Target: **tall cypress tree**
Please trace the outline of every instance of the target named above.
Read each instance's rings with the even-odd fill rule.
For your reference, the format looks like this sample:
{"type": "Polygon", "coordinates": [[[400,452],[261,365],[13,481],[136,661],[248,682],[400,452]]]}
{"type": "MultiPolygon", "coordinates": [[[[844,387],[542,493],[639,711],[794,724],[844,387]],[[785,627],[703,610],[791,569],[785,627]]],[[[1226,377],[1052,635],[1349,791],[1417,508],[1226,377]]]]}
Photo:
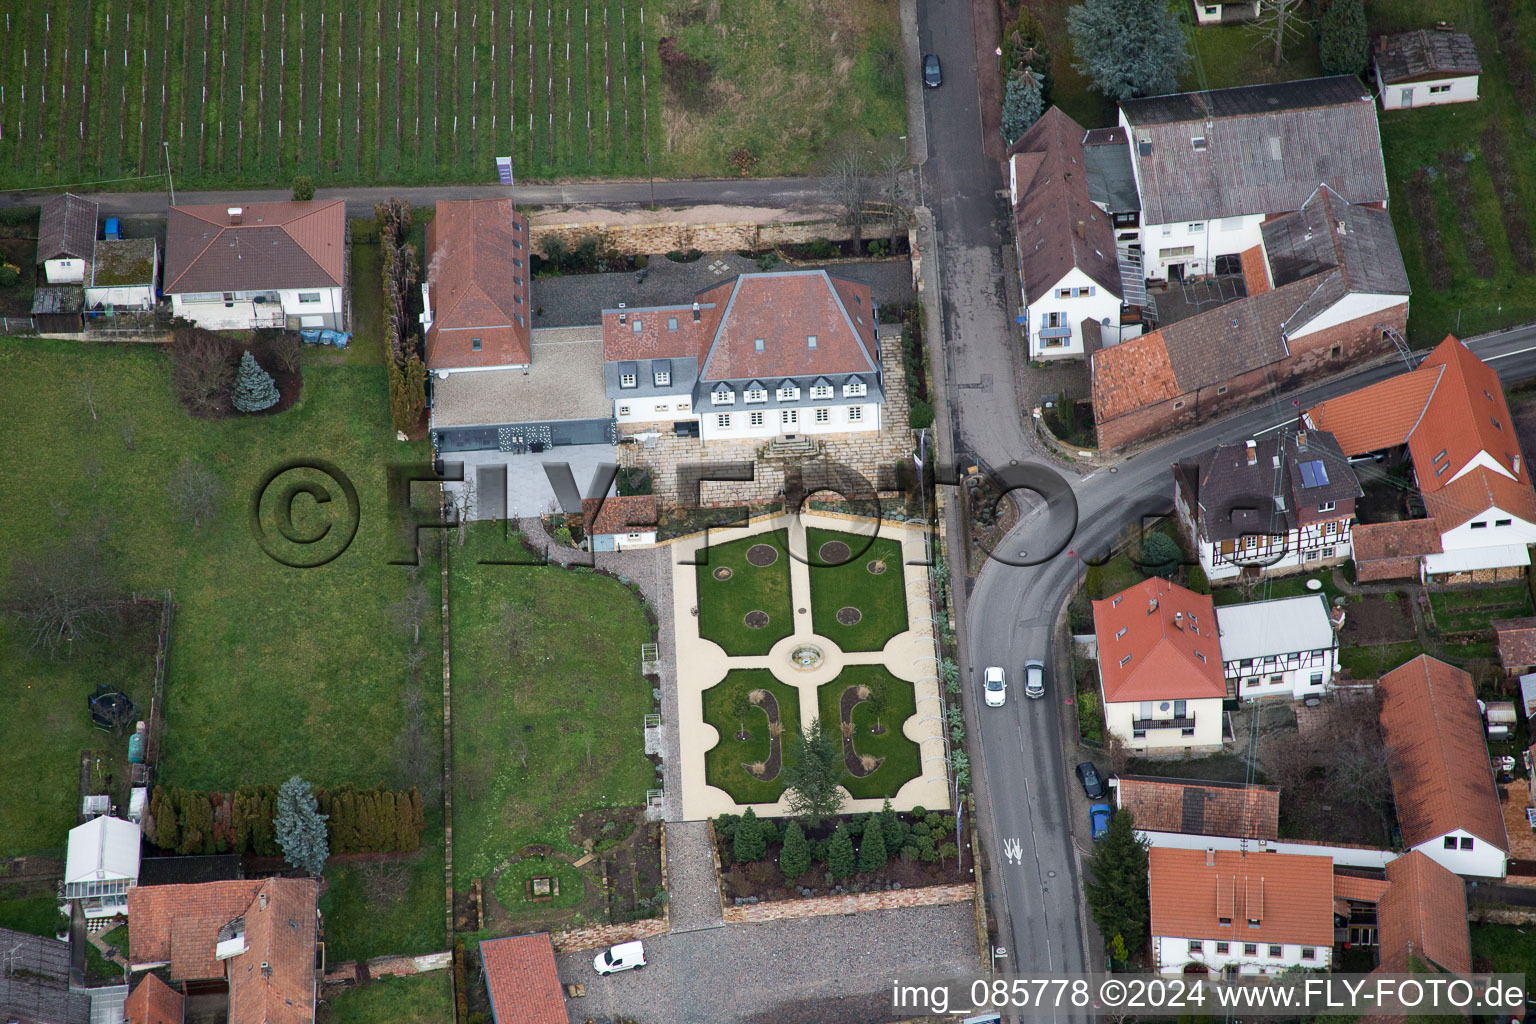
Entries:
{"type": "Polygon", "coordinates": [[[844,827],[838,826],[829,843],[827,851],[827,871],[830,878],[841,881],[853,876],[856,866],[856,857],[849,833],[844,827]]]}
{"type": "Polygon", "coordinates": [[[766,845],[754,810],[749,807],[742,816],[735,829],[733,847],[734,859],[740,863],[750,863],[761,859],[766,852],[766,845]]]}
{"type": "Polygon", "coordinates": [[[1119,809],[1111,818],[1108,832],[1095,847],[1089,863],[1084,889],[1090,911],[1101,935],[1109,943],[1118,934],[1132,950],[1139,949],[1147,939],[1150,917],[1148,887],[1148,843],[1136,835],[1131,813],[1119,809]]]}
{"type": "Polygon", "coordinates": [[[398,842],[398,822],[395,793],[384,789],[380,794],[380,851],[391,851],[399,849],[398,842]]]}
{"type": "Polygon", "coordinates": [[[876,872],[884,869],[887,865],[888,857],[883,830],[878,820],[872,818],[865,830],[859,847],[858,870],[862,872],[876,872]]]}
{"type": "Polygon", "coordinates": [[[811,859],[811,852],[802,827],[798,821],[791,820],[786,827],[784,838],[780,854],[779,865],[786,879],[792,881],[799,878],[808,870],[811,859]]]}

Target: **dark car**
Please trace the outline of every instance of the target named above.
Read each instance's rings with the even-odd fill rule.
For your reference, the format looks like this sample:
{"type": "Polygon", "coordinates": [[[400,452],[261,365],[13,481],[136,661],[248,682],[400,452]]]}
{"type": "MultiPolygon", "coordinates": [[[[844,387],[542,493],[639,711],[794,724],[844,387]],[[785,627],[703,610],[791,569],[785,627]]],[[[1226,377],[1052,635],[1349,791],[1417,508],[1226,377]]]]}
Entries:
{"type": "Polygon", "coordinates": [[[1108,833],[1110,820],[1112,812],[1109,806],[1104,803],[1095,803],[1090,808],[1090,816],[1093,842],[1098,842],[1108,833]]]}
{"type": "Polygon", "coordinates": [[[1075,772],[1088,798],[1096,800],[1104,798],[1105,793],[1103,782],[1096,769],[1095,765],[1090,762],[1083,762],[1076,765],[1075,772]]]}
{"type": "Polygon", "coordinates": [[[942,84],[942,78],[939,58],[934,54],[926,54],[923,60],[923,78],[925,87],[936,88],[942,84]]]}

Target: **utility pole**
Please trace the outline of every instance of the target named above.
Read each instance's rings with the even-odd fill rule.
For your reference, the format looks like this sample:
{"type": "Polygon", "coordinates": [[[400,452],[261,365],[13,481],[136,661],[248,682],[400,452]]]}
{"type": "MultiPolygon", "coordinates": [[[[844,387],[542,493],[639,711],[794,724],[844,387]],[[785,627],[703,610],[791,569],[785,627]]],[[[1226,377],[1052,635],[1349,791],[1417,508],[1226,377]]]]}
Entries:
{"type": "Polygon", "coordinates": [[[645,153],[650,193],[650,205],[653,212],[656,208],[656,204],[654,190],[654,178],[652,170],[651,157],[648,141],[646,142],[645,153]]]}
{"type": "Polygon", "coordinates": [[[162,143],[170,200],[170,205],[175,206],[174,187],[167,140],[163,140],[162,143]]]}

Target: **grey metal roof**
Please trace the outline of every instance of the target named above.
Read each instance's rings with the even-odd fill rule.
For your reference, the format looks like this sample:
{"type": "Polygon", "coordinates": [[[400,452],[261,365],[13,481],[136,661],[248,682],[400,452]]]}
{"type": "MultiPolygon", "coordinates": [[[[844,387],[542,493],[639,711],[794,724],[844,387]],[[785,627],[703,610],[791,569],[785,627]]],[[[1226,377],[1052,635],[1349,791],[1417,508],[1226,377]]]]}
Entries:
{"type": "Polygon", "coordinates": [[[1475,44],[1470,35],[1463,33],[1422,30],[1382,37],[1377,40],[1374,61],[1383,83],[1389,84],[1478,74],[1482,71],[1475,44]]]}
{"type": "Polygon", "coordinates": [[[1355,203],[1386,202],[1388,193],[1375,107],[1363,84],[1353,75],[1123,101],[1121,110],[1130,127],[1140,178],[1144,225],[1198,221],[1243,215],[1276,214],[1298,210],[1320,183],[1328,183],[1355,203]],[[1196,149],[1195,139],[1204,139],[1203,148],[1196,149]]]}
{"type": "Polygon", "coordinates": [[[1298,430],[1287,427],[1280,438],[1270,436],[1257,440],[1255,464],[1248,465],[1246,442],[1220,445],[1174,467],[1176,472],[1193,491],[1191,497],[1199,506],[1203,532],[1210,541],[1232,540],[1251,533],[1285,533],[1294,528],[1296,507],[1351,500],[1363,494],[1354,471],[1331,432],[1305,431],[1305,447],[1301,447],[1298,430]],[[1307,485],[1301,466],[1321,462],[1327,482],[1307,485]]]}
{"type": "Polygon", "coordinates": [[[66,286],[40,287],[35,289],[32,314],[78,313],[84,309],[84,291],[82,286],[66,286]]]}
{"type": "Polygon", "coordinates": [[[613,399],[660,397],[692,393],[698,374],[698,358],[689,357],[618,363],[610,362],[604,364],[605,393],[613,399]],[[635,372],[636,384],[632,387],[620,387],[620,372],[635,372]],[[669,384],[657,385],[655,381],[656,372],[662,367],[669,376],[669,384]],[[638,366],[639,370],[620,370],[625,366],[634,367],[638,366]]]}
{"type": "Polygon", "coordinates": [[[1113,128],[1090,130],[1085,137],[1083,151],[1090,200],[1113,214],[1141,211],[1141,202],[1136,187],[1131,157],[1124,127],[1117,126],[1113,128]]]}
{"type": "Polygon", "coordinates": [[[91,1000],[88,993],[70,991],[70,948],[69,943],[0,927],[0,1020],[36,1021],[40,1024],[89,1024],[91,1000]]]}

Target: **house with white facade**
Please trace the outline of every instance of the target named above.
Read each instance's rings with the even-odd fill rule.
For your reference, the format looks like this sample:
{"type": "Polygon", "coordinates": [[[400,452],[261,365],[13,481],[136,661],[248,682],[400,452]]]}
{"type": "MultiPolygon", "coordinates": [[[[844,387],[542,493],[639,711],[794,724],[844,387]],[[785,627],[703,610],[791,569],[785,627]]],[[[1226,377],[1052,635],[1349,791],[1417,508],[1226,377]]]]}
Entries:
{"type": "Polygon", "coordinates": [[[1216,614],[1225,676],[1241,699],[1252,700],[1275,696],[1298,700],[1322,694],[1331,683],[1337,667],[1337,636],[1322,595],[1310,595],[1229,605],[1218,608],[1216,614]]]}
{"type": "Polygon", "coordinates": [[[1458,31],[1422,30],[1378,37],[1372,57],[1373,72],[1383,109],[1397,109],[1477,101],[1481,65],[1472,36],[1458,31]]]}
{"type": "Polygon", "coordinates": [[[1423,654],[1381,677],[1379,721],[1390,759],[1393,796],[1404,845],[1465,878],[1505,878],[1509,844],[1472,679],[1467,672],[1423,654]]]}
{"type": "Polygon", "coordinates": [[[1188,536],[1194,538],[1201,567],[1211,581],[1233,580],[1243,573],[1275,575],[1341,564],[1351,556],[1351,527],[1355,514],[1355,500],[1363,494],[1355,473],[1331,433],[1285,427],[1262,438],[1218,446],[1173,466],[1175,507],[1188,536]]]}
{"type": "Polygon", "coordinates": [[[1154,968],[1163,974],[1208,973],[1231,977],[1280,974],[1296,968],[1326,970],[1330,967],[1334,933],[1334,890],[1332,860],[1325,856],[1303,856],[1266,852],[1245,853],[1223,850],[1189,850],[1154,846],[1149,852],[1150,927],[1154,968]]]}
{"type": "Polygon", "coordinates": [[[1101,693],[1107,731],[1137,753],[1179,753],[1219,749],[1223,739],[1222,701],[1227,697],[1213,600],[1160,578],[1151,578],[1107,599],[1092,602],[1101,693]]]}
{"type": "Polygon", "coordinates": [[[173,313],[208,329],[315,328],[345,330],[346,221],[344,200],[254,203],[241,206],[207,205],[170,207],[167,225],[164,292],[171,297],[173,313]]]}
{"type": "Polygon", "coordinates": [[[41,203],[36,261],[43,269],[46,282],[51,285],[84,283],[88,278],[97,243],[98,203],[75,195],[66,193],[50,197],[41,203]]]}
{"type": "Polygon", "coordinates": [[[1193,0],[1196,24],[1200,26],[1242,24],[1256,20],[1259,15],[1259,0],[1239,0],[1235,2],[1210,3],[1203,0],[1193,0]]]}
{"type": "Polygon", "coordinates": [[[1095,175],[1088,162],[1085,130],[1057,107],[1052,107],[1010,147],[1007,163],[1018,261],[1021,315],[1031,359],[1082,357],[1086,350],[1085,333],[1111,344],[1142,333],[1141,308],[1147,304],[1139,259],[1118,249],[1112,215],[1094,201],[1091,185],[1095,175]]]}
{"type": "Polygon", "coordinates": [[[84,294],[86,311],[125,310],[150,310],[156,305],[160,254],[158,240],[151,238],[103,239],[96,242],[95,254],[85,286],[84,294]]]}
{"type": "Polygon", "coordinates": [[[1131,99],[1121,102],[1119,123],[1126,131],[1141,208],[1140,244],[1147,279],[1173,281],[1210,274],[1238,273],[1242,253],[1260,243],[1265,220],[1299,210],[1320,184],[1327,183],[1351,203],[1386,207],[1388,191],[1374,102],[1358,77],[1335,77],[1131,99]]]}
{"type": "Polygon", "coordinates": [[[583,521],[587,550],[595,552],[614,552],[654,546],[657,539],[658,507],[655,495],[611,495],[605,498],[588,498],[583,500],[583,521]]]}
{"type": "Polygon", "coordinates": [[[703,440],[794,438],[879,432],[885,399],[877,311],[869,285],[820,271],[745,274],[700,292],[691,305],[603,310],[604,379],[619,431],[626,436],[674,432],[703,440]]]}
{"type": "Polygon", "coordinates": [[[1395,456],[1405,446],[1427,517],[1376,524],[1356,543],[1356,577],[1362,581],[1415,576],[1426,582],[1455,583],[1523,579],[1531,560],[1529,546],[1536,542],[1536,495],[1498,375],[1454,337],[1448,337],[1413,370],[1319,404],[1304,414],[1308,427],[1332,433],[1346,457],[1382,452],[1395,456]]]}
{"type": "Polygon", "coordinates": [[[87,919],[126,915],[128,911],[128,892],[138,884],[141,832],[139,824],[102,814],[70,830],[66,858],[63,898],[66,903],[78,903],[87,919]]]}

